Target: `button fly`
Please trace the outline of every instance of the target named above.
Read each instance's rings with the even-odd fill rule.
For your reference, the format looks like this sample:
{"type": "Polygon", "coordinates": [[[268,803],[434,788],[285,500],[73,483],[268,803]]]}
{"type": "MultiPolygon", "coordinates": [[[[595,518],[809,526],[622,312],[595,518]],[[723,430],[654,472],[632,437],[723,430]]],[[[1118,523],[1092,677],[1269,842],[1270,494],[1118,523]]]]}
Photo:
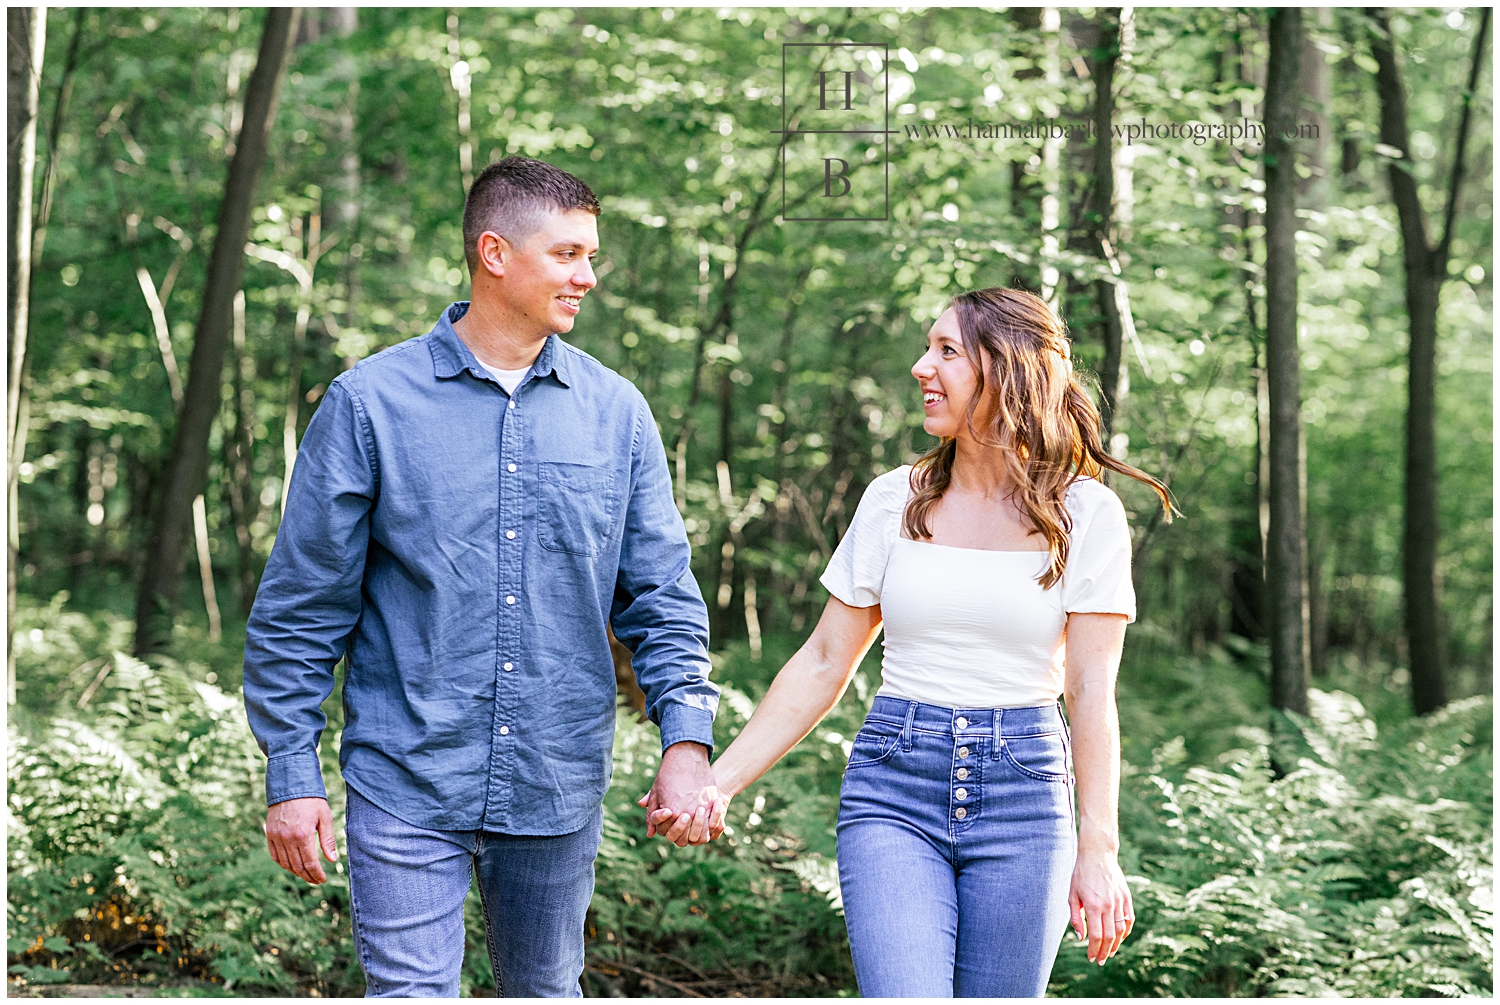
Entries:
{"type": "Polygon", "coordinates": [[[967,815],[967,812],[965,808],[961,807],[955,811],[955,817],[960,820],[964,820],[967,815]]]}
{"type": "Polygon", "coordinates": [[[962,729],[966,728],[968,725],[968,720],[963,717],[959,717],[956,721],[957,728],[962,729]]]}
{"type": "Polygon", "coordinates": [[[966,758],[971,754],[968,747],[964,746],[959,748],[957,752],[960,759],[966,758]]]}
{"type": "Polygon", "coordinates": [[[968,794],[965,788],[960,787],[956,790],[955,795],[957,799],[962,800],[966,798],[968,794]]]}
{"type": "Polygon", "coordinates": [[[969,774],[968,769],[964,768],[959,768],[956,773],[957,779],[961,781],[966,780],[969,774]]]}

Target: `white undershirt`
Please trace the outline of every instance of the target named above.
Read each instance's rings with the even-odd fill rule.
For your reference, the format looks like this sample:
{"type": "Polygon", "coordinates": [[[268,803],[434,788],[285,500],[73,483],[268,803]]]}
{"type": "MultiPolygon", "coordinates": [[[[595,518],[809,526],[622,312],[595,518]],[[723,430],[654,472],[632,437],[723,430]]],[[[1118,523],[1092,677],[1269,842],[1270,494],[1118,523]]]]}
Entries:
{"type": "Polygon", "coordinates": [[[481,361],[477,362],[495,377],[508,394],[512,393],[531,368],[530,366],[515,370],[506,370],[491,366],[481,361]]]}

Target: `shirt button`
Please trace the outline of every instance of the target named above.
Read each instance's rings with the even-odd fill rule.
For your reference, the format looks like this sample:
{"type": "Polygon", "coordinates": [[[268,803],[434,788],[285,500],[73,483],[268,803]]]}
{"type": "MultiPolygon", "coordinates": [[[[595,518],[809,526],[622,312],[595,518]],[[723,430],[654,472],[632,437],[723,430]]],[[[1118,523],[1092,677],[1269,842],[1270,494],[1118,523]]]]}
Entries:
{"type": "Polygon", "coordinates": [[[513,400],[509,402],[508,407],[510,409],[515,409],[515,403],[513,400]]]}
{"type": "Polygon", "coordinates": [[[515,599],[513,595],[508,595],[505,599],[506,604],[511,605],[515,604],[515,599]]]}
{"type": "Polygon", "coordinates": [[[508,726],[501,726],[499,732],[503,735],[508,735],[509,731],[508,726]]]}
{"type": "Polygon", "coordinates": [[[965,717],[960,717],[956,720],[956,724],[959,729],[965,729],[968,725],[968,721],[965,717]]]}
{"type": "Polygon", "coordinates": [[[513,530],[506,530],[506,539],[514,539],[516,535],[513,530]]]}
{"type": "Polygon", "coordinates": [[[963,820],[967,816],[967,812],[965,808],[961,807],[956,809],[955,814],[956,819],[963,820]]]}
{"type": "Polygon", "coordinates": [[[507,467],[508,471],[514,473],[517,469],[516,464],[510,463],[507,467]]]}
{"type": "Polygon", "coordinates": [[[509,671],[513,670],[513,665],[510,661],[503,664],[503,668],[505,671],[509,671]]]}
{"type": "Polygon", "coordinates": [[[962,800],[966,798],[968,794],[965,788],[960,787],[956,790],[955,795],[957,799],[962,800]]]}
{"type": "Polygon", "coordinates": [[[956,776],[958,780],[962,781],[967,779],[969,773],[966,768],[959,768],[956,773],[956,776]]]}
{"type": "Polygon", "coordinates": [[[960,759],[967,758],[970,754],[969,748],[965,747],[960,747],[957,752],[960,759]]]}

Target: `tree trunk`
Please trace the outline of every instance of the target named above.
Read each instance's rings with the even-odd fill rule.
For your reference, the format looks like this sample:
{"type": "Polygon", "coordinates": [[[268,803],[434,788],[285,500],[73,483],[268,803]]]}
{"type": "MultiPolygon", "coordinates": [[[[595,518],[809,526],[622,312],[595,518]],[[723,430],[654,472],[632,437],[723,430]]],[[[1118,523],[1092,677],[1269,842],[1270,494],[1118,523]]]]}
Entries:
{"type": "MultiPolygon", "coordinates": [[[[1252,228],[1258,226],[1259,216],[1250,202],[1246,201],[1239,206],[1239,227],[1247,269],[1244,278],[1246,316],[1252,345],[1254,387],[1252,392],[1257,431],[1254,469],[1256,492],[1255,520],[1259,539],[1255,613],[1257,622],[1261,627],[1257,637],[1268,636],[1270,625],[1265,582],[1267,575],[1267,552],[1270,530],[1270,466],[1269,462],[1270,414],[1267,373],[1263,358],[1264,334],[1259,319],[1254,272],[1256,257],[1252,228]]],[[[1253,62],[1253,39],[1247,42],[1242,13],[1235,13],[1235,58],[1238,80],[1264,89],[1263,68],[1253,62]]],[[[1253,121],[1262,121],[1254,102],[1249,96],[1241,98],[1240,113],[1242,118],[1253,121]]],[[[1248,167],[1236,148],[1229,147],[1231,158],[1242,168],[1248,167]]]]}
{"type": "MultiPolygon", "coordinates": [[[[763,216],[771,193],[776,172],[780,170],[780,159],[776,157],[748,211],[748,218],[736,238],[733,258],[725,267],[721,302],[712,322],[701,330],[695,348],[695,358],[689,400],[673,451],[677,483],[676,500],[680,510],[686,505],[687,449],[693,435],[695,411],[701,397],[703,373],[707,359],[707,341],[716,333],[723,331],[727,341],[734,316],[740,267],[750,240],[766,220],[763,216]]],[[[700,241],[699,290],[699,319],[706,318],[711,269],[707,243],[700,241]]]]}
{"type": "MultiPolygon", "coordinates": [[[[283,518],[298,451],[298,432],[300,405],[303,399],[302,378],[307,328],[311,313],[315,270],[325,248],[321,240],[321,224],[320,205],[315,202],[309,221],[304,248],[304,259],[299,263],[300,269],[289,269],[299,280],[299,303],[288,360],[288,374],[287,395],[283,426],[283,451],[284,469],[281,497],[281,509],[283,518]]],[[[297,232],[300,228],[300,217],[293,221],[297,232]]]]}
{"type": "Polygon", "coordinates": [[[1409,333],[1409,396],[1407,417],[1403,559],[1404,600],[1413,711],[1423,716],[1447,703],[1447,686],[1441,661],[1436,576],[1439,523],[1437,491],[1436,396],[1437,313],[1461,187],[1474,92],[1480,72],[1484,41],[1489,32],[1490,8],[1483,8],[1472,54],[1468,86],[1462,97],[1463,107],[1451,173],[1443,236],[1434,248],[1429,241],[1427,219],[1419,199],[1416,181],[1409,172],[1410,154],[1404,90],[1384,9],[1367,10],[1376,27],[1369,40],[1378,69],[1376,80],[1381,106],[1381,140],[1401,153],[1389,166],[1390,183],[1400,222],[1403,241],[1409,333]]]}
{"type": "MultiPolygon", "coordinates": [[[[1329,110],[1330,94],[1330,74],[1325,54],[1315,43],[1309,31],[1303,38],[1299,68],[1300,88],[1305,104],[1303,116],[1306,124],[1315,130],[1315,134],[1304,144],[1304,162],[1309,172],[1307,178],[1299,178],[1298,191],[1302,206],[1321,212],[1326,206],[1328,191],[1328,175],[1327,164],[1330,130],[1329,110]]],[[[1332,8],[1315,8],[1313,15],[1320,29],[1332,28],[1333,14],[1332,8]]]]}
{"type": "Polygon", "coordinates": [[[1311,676],[1315,678],[1327,678],[1329,674],[1328,657],[1328,637],[1327,594],[1324,582],[1324,571],[1328,565],[1324,551],[1322,535],[1310,536],[1308,547],[1309,625],[1310,640],[1309,645],[1311,676]]]}
{"type": "Polygon", "coordinates": [[[460,143],[458,149],[462,190],[466,198],[473,181],[473,141],[471,135],[471,88],[472,80],[467,61],[461,58],[460,38],[458,32],[459,21],[457,12],[450,9],[447,19],[448,44],[450,80],[457,97],[457,123],[460,143]]]}
{"type": "MultiPolygon", "coordinates": [[[[1094,110],[1095,150],[1093,181],[1093,204],[1090,210],[1093,234],[1092,250],[1106,260],[1113,260],[1116,241],[1114,230],[1115,168],[1113,152],[1114,82],[1115,67],[1120,54],[1120,8],[1099,12],[1100,34],[1093,71],[1095,90],[1094,110]]],[[[1114,283],[1101,279],[1095,281],[1095,292],[1102,320],[1101,331],[1104,353],[1100,369],[1102,436],[1105,448],[1109,449],[1121,383],[1124,330],[1114,283]]]]}
{"type": "MultiPolygon", "coordinates": [[[[356,250],[361,190],[360,155],[357,130],[360,83],[359,65],[345,43],[334,60],[334,77],[347,83],[346,105],[339,115],[337,142],[341,151],[340,162],[341,173],[332,215],[333,229],[342,234],[345,242],[342,273],[346,291],[344,325],[357,329],[360,288],[359,258],[356,250]]],[[[327,8],[330,30],[341,39],[348,40],[357,29],[357,8],[327,8]]],[[[342,359],[344,369],[350,369],[359,359],[350,354],[342,359]]]]}
{"type": "MultiPolygon", "coordinates": [[[[1050,130],[1042,142],[1040,172],[1042,187],[1041,212],[1040,296],[1055,312],[1059,310],[1061,274],[1058,264],[1060,257],[1061,155],[1065,139],[1052,136],[1050,130]]],[[[1049,118],[1054,118],[1062,112],[1054,99],[1062,89],[1061,62],[1060,13],[1057,7],[1044,7],[1042,11],[1043,53],[1044,70],[1049,92],[1040,109],[1049,118]]]]}
{"type": "Polygon", "coordinates": [[[8,546],[6,655],[7,663],[7,703],[15,704],[16,684],[13,645],[13,628],[16,608],[19,529],[17,469],[24,450],[22,427],[22,397],[26,370],[28,322],[32,258],[32,208],[40,79],[45,51],[46,7],[8,9],[8,121],[10,197],[8,206],[10,226],[8,253],[9,326],[7,458],[9,465],[6,500],[8,546]]]}
{"type": "Polygon", "coordinates": [[[226,486],[237,546],[237,589],[243,616],[248,619],[253,604],[257,580],[250,528],[253,493],[253,436],[251,428],[253,397],[249,389],[248,378],[253,377],[253,370],[246,372],[245,327],[245,299],[243,291],[237,291],[233,302],[232,409],[232,435],[224,437],[226,486]]]}
{"type": "MultiPolygon", "coordinates": [[[[722,524],[717,538],[721,560],[715,607],[711,613],[713,622],[711,635],[721,647],[727,636],[730,623],[729,608],[732,599],[735,546],[727,526],[735,515],[732,501],[734,390],[731,374],[734,364],[732,356],[717,360],[717,397],[718,453],[716,468],[720,490],[722,524]]],[[[725,338],[725,348],[737,348],[737,334],[728,331],[725,338]]]]}
{"type": "Polygon", "coordinates": [[[1300,439],[1300,361],[1298,344],[1296,230],[1296,174],[1294,168],[1298,67],[1301,44],[1301,13],[1299,8],[1277,8],[1271,14],[1265,138],[1266,205],[1267,373],[1270,419],[1270,531],[1267,551],[1271,625],[1272,707],[1306,715],[1308,680],[1303,582],[1305,539],[1303,529],[1299,471],[1300,439]]]}
{"type": "MultiPolygon", "coordinates": [[[[790,294],[773,370],[777,375],[772,397],[772,480],[778,485],[778,494],[773,504],[772,525],[773,564],[771,574],[771,593],[773,597],[786,598],[791,579],[783,568],[784,555],[789,538],[792,504],[791,486],[784,479],[788,422],[789,394],[792,363],[791,358],[798,316],[805,298],[804,290],[813,265],[809,262],[800,268],[790,294]]],[[[769,624],[778,614],[774,601],[767,611],[769,624]]]]}
{"type": "MultiPolygon", "coordinates": [[[[1024,227],[1034,225],[1031,221],[1039,221],[1041,213],[1037,175],[1028,173],[1025,161],[1018,159],[1010,163],[1010,207],[1015,220],[1024,227]]],[[[1015,7],[1008,10],[1009,28],[1019,32],[1033,32],[1041,29],[1042,9],[1037,7],[1015,7]]],[[[1032,63],[1014,72],[1017,80],[1033,79],[1043,74],[1041,68],[1032,63]]],[[[1037,276],[1014,275],[1009,285],[1032,289],[1036,287],[1037,276]]],[[[1030,62],[1035,53],[1024,48],[1023,44],[1016,45],[1013,54],[1030,62]]]]}
{"type": "Polygon", "coordinates": [[[606,626],[617,687],[617,694],[622,696],[635,713],[638,720],[646,721],[646,698],[633,669],[633,652],[615,637],[611,627],[606,626]]]}
{"type": "Polygon", "coordinates": [[[70,103],[80,55],[80,45],[86,8],[78,8],[61,79],[59,84],[48,135],[48,158],[41,189],[32,250],[32,262],[41,262],[55,189],[58,149],[62,126],[70,103]]]}
{"type": "MultiPolygon", "coordinates": [[[[137,267],[137,277],[152,316],[160,353],[167,374],[175,411],[180,414],[184,398],[184,392],[171,341],[170,330],[165,313],[164,298],[170,294],[170,283],[175,273],[175,266],[183,260],[179,255],[160,294],[145,267],[137,267]]],[[[209,631],[208,636],[210,642],[218,642],[222,636],[222,623],[216,597],[216,590],[212,571],[205,499],[201,493],[193,499],[192,508],[194,537],[209,631]]]]}
{"type": "Polygon", "coordinates": [[[162,494],[144,561],[136,608],[136,653],[143,654],[159,651],[169,643],[183,567],[185,536],[194,498],[200,493],[205,476],[209,430],[220,405],[224,361],[230,334],[232,301],[241,284],[251,209],[259,176],[266,157],[270,128],[274,120],[282,71],[290,49],[300,11],[296,8],[269,8],[267,13],[255,69],[246,88],[243,122],[229,170],[208,268],[200,316],[196,328],[184,404],[178,421],[162,494]]]}

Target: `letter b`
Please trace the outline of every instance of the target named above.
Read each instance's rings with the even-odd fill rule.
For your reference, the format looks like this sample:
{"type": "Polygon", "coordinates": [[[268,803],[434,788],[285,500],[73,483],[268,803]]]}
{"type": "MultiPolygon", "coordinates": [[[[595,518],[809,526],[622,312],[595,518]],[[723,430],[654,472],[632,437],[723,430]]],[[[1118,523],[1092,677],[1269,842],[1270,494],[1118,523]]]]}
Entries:
{"type": "Polygon", "coordinates": [[[847,176],[850,166],[848,162],[840,158],[824,158],[825,168],[825,197],[841,197],[850,193],[851,189],[851,184],[847,176]],[[842,191],[836,194],[832,190],[833,183],[837,180],[842,183],[843,187],[842,191]],[[832,166],[835,161],[842,166],[836,174],[832,166]]]}

